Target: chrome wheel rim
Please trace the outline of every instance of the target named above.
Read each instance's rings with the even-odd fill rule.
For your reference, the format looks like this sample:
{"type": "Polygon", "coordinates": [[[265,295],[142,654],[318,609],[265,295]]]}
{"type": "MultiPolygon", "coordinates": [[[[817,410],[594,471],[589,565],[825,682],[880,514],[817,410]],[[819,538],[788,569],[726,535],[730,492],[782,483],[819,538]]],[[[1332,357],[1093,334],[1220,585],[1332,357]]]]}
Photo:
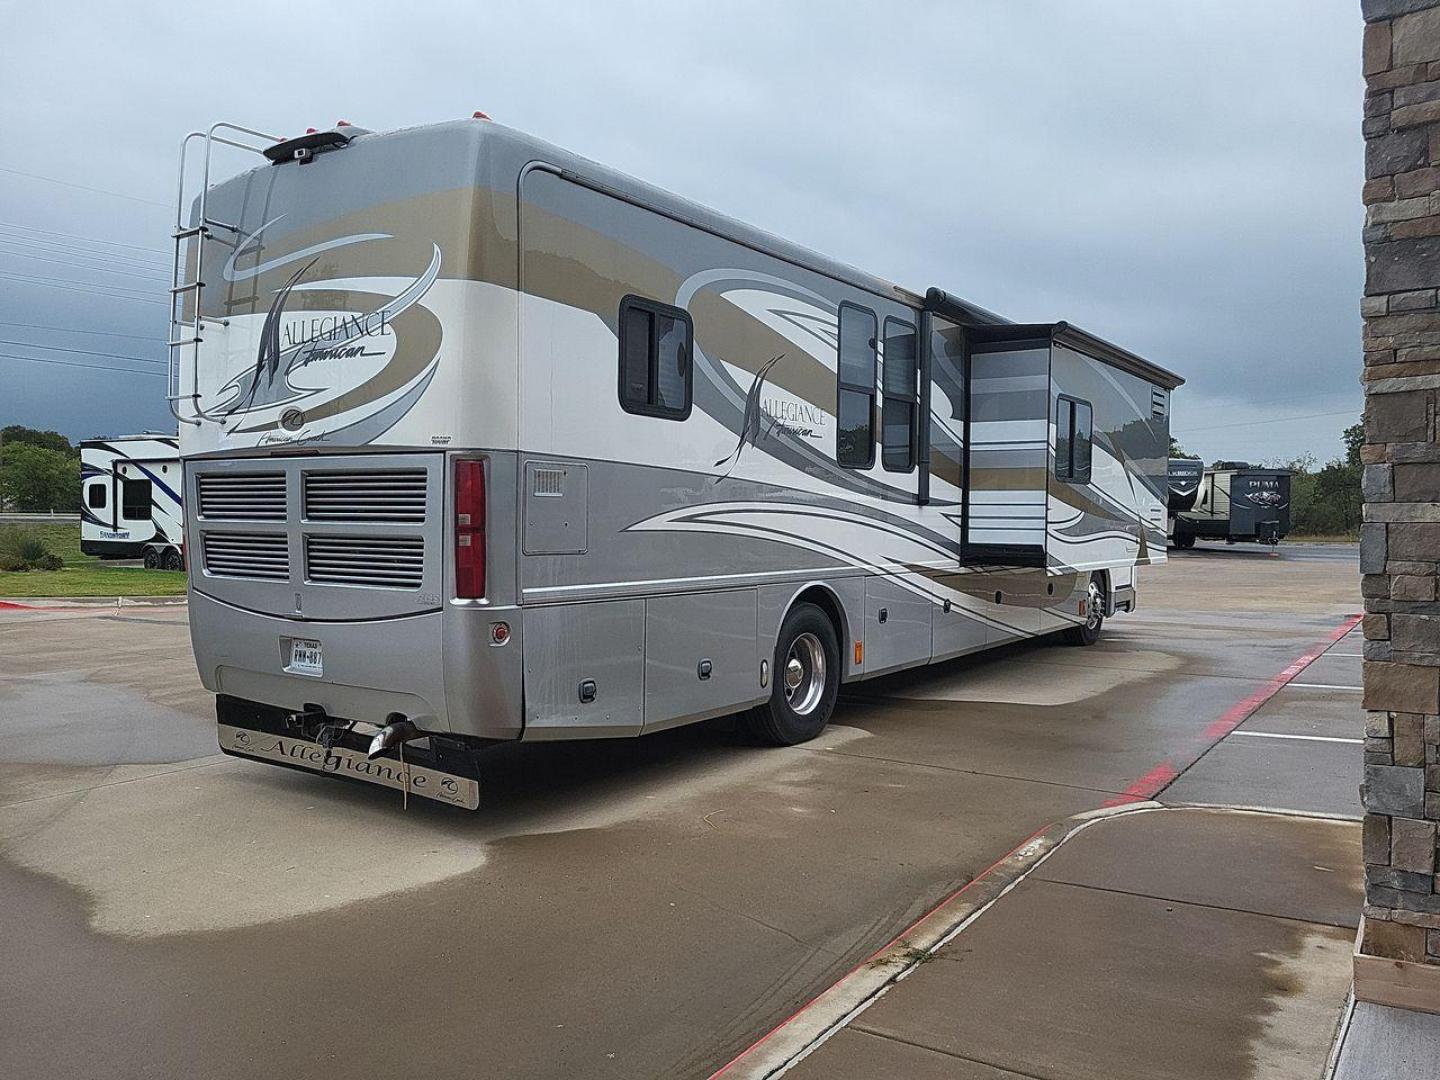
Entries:
{"type": "Polygon", "coordinates": [[[1086,619],[1086,628],[1097,631],[1103,619],[1103,595],[1097,583],[1091,580],[1087,592],[1086,619]]]}
{"type": "Polygon", "coordinates": [[[804,716],[813,713],[818,706],[824,693],[826,678],[826,661],[823,646],[815,635],[807,632],[799,635],[791,645],[782,668],[785,698],[791,710],[798,715],[804,716]]]}

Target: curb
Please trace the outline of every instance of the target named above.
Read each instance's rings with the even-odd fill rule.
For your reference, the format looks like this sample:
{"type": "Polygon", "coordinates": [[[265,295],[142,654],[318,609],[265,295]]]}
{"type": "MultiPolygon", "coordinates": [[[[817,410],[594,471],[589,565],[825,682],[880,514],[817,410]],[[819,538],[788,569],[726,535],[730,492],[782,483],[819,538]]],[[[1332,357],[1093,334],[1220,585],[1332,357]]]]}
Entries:
{"type": "Polygon", "coordinates": [[[182,606],[188,603],[188,596],[100,597],[49,598],[44,597],[16,598],[12,599],[0,598],[0,610],[50,611],[80,610],[101,608],[182,606]]]}
{"type": "Polygon", "coordinates": [[[763,1080],[779,1076],[809,1055],[959,934],[1022,881],[1064,843],[1094,823],[1122,815],[1164,809],[1157,803],[1146,801],[1093,809],[1045,826],[925,914],[904,931],[715,1072],[709,1080],[763,1080]]]}

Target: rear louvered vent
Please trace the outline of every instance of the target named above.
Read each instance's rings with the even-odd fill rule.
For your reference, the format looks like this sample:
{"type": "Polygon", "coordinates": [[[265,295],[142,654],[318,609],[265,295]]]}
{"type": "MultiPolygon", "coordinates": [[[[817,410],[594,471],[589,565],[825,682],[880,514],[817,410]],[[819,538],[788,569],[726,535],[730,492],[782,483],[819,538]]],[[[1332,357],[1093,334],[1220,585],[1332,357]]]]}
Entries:
{"type": "Polygon", "coordinates": [[[286,519],[286,479],[283,473],[226,473],[202,474],[196,479],[201,517],[213,519],[280,520],[286,519]]]}
{"type": "Polygon", "coordinates": [[[288,539],[282,534],[206,533],[202,537],[205,570],[208,574],[225,577],[287,581],[289,574],[288,539]]]}
{"type": "Polygon", "coordinates": [[[397,589],[418,589],[422,584],[424,565],[424,538],[308,536],[306,542],[307,577],[310,582],[397,589]]]}
{"type": "Polygon", "coordinates": [[[1156,388],[1152,388],[1152,415],[1156,417],[1163,417],[1166,415],[1167,403],[1167,395],[1165,391],[1156,388]]]}
{"type": "Polygon", "coordinates": [[[307,472],[304,477],[304,514],[307,519],[321,521],[405,523],[421,523],[425,520],[427,474],[423,468],[356,472],[307,472]]]}

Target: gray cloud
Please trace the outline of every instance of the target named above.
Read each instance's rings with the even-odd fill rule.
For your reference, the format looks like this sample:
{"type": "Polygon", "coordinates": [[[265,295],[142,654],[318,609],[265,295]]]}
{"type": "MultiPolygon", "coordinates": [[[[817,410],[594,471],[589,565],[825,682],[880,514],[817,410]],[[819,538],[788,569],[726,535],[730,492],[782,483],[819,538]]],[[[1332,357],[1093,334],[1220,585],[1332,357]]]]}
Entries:
{"type": "MultiPolygon", "coordinates": [[[[466,115],[475,109],[921,291],[933,283],[1018,319],[1066,318],[1178,370],[1191,381],[1177,398],[1174,426],[1184,442],[1207,457],[1334,456],[1340,430],[1358,411],[1361,184],[1359,17],[1353,0],[1158,5],[1140,0],[1077,0],[1003,4],[973,0],[890,7],[761,3],[249,4],[241,12],[106,5],[10,11],[0,54],[0,164],[168,203],[179,134],[222,117],[289,134],[342,118],[380,129],[466,115]]],[[[160,424],[159,380],[0,361],[0,413],[81,433],[160,424]]],[[[0,173],[0,220],[164,248],[166,210],[0,173]]],[[[0,282],[0,319],[161,334],[162,308],[0,282]]],[[[0,272],[121,280],[0,255],[0,272]]],[[[80,348],[82,338],[45,339],[80,348]]]]}

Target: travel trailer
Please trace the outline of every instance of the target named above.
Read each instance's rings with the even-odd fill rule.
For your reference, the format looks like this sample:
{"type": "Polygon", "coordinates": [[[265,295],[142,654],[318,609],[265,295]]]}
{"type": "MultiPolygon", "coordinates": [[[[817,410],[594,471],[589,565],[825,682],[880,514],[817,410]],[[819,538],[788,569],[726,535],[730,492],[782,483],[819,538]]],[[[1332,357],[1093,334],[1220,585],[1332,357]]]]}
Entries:
{"type": "Polygon", "coordinates": [[[183,486],[177,437],[141,434],[81,441],[80,448],[81,480],[81,552],[103,558],[142,559],[146,568],[184,569],[182,493],[183,486]]]}
{"type": "Polygon", "coordinates": [[[478,116],[468,120],[377,135],[346,124],[283,141],[228,124],[191,136],[182,148],[171,382],[185,465],[192,640],[203,684],[216,693],[220,746],[228,753],[368,781],[465,807],[478,805],[481,750],[492,741],[634,736],[736,712],[760,740],[788,745],[815,737],[828,722],[840,685],[1053,632],[1089,645],[1109,615],[1136,607],[1138,567],[1164,561],[1169,413],[1178,376],[1066,323],[1013,324],[939,290],[910,292],[478,116]],[[212,186],[210,155],[217,144],[249,147],[266,159],[258,167],[212,186]]]}
{"type": "Polygon", "coordinates": [[[1171,542],[1178,548],[1192,548],[1197,540],[1221,540],[1227,543],[1252,542],[1275,545],[1288,533],[1290,526],[1290,474],[1288,470],[1253,466],[1244,462],[1219,462],[1215,467],[1204,469],[1192,507],[1173,516],[1170,525],[1171,542]]]}

